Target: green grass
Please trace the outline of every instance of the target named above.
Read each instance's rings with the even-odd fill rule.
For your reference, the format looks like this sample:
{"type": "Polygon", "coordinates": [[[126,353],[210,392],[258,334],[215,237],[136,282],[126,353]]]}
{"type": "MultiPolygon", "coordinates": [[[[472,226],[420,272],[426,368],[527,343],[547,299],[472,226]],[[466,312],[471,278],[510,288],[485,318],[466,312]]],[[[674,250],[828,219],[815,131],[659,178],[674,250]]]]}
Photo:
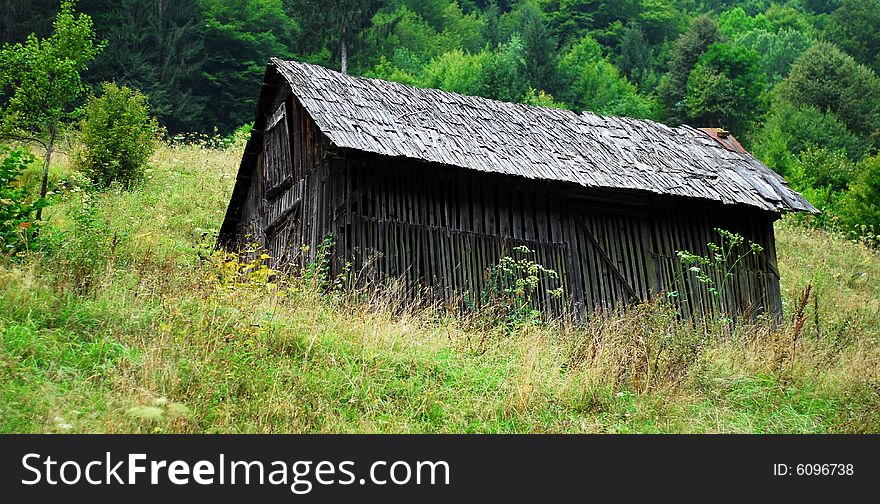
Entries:
{"type": "Polygon", "coordinates": [[[0,279],[0,432],[879,432],[880,421],[880,256],[864,246],[784,220],[776,226],[787,321],[792,318],[798,294],[811,282],[819,299],[806,305],[804,327],[797,333],[788,322],[778,329],[762,322],[728,331],[720,325],[692,328],[653,304],[595,318],[586,328],[526,326],[510,333],[463,318],[411,308],[400,311],[391,300],[319,295],[293,278],[278,287],[261,282],[233,282],[216,275],[223,262],[210,258],[211,240],[221,222],[238,163],[238,152],[164,147],[156,154],[149,180],[137,191],[90,194],[76,190],[76,178],[61,160],[52,181],[68,186],[48,213],[51,222],[43,233],[48,250],[3,260],[0,279]]]}

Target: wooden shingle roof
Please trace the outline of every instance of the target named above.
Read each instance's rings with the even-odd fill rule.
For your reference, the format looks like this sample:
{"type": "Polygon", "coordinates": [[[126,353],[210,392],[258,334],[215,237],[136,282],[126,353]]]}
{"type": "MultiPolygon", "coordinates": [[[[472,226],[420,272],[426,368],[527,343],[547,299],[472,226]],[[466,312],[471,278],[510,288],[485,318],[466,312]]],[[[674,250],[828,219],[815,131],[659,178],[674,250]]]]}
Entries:
{"type": "Polygon", "coordinates": [[[614,117],[516,104],[373,79],[353,77],[310,64],[272,59],[270,64],[275,66],[322,132],[339,148],[445,164],[474,170],[542,180],[567,182],[590,188],[628,190],[712,200],[728,204],[743,204],[774,212],[818,210],[788,186],[787,182],[744,150],[730,149],[710,134],[688,126],[670,127],[653,121],[614,117]]]}

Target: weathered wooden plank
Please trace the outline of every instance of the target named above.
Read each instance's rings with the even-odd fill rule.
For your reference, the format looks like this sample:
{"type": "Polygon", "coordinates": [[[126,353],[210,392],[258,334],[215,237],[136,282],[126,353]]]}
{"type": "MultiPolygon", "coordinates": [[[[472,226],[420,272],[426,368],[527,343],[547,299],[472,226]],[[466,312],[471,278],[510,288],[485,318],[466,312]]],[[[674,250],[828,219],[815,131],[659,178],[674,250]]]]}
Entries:
{"type": "Polygon", "coordinates": [[[510,240],[512,231],[511,228],[511,207],[510,203],[511,197],[511,190],[509,186],[502,187],[499,187],[496,193],[497,197],[498,221],[499,228],[498,232],[501,237],[510,240]]]}
{"type": "Polygon", "coordinates": [[[582,321],[584,317],[584,313],[585,309],[592,309],[592,304],[585,308],[585,301],[583,281],[583,262],[578,252],[577,241],[577,234],[575,230],[574,218],[570,216],[560,223],[564,225],[564,239],[567,263],[566,266],[568,273],[568,281],[571,291],[571,309],[576,320],[582,321]]]}
{"type": "Polygon", "coordinates": [[[551,235],[549,227],[547,201],[546,193],[542,188],[535,192],[535,233],[536,239],[547,244],[551,242],[551,235]]]}

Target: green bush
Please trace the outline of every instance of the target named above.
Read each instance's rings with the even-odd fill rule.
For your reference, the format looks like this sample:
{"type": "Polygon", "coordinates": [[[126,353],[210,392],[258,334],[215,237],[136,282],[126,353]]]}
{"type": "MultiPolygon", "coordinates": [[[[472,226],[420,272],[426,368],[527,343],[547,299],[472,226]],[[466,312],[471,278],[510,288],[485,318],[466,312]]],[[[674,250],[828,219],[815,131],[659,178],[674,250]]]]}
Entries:
{"type": "Polygon", "coordinates": [[[103,83],[101,96],[90,98],[84,109],[84,115],[81,121],[81,139],[83,147],[77,154],[77,165],[93,182],[97,187],[106,187],[115,182],[119,182],[123,187],[129,187],[143,179],[145,165],[158,146],[159,125],[156,119],[150,116],[147,97],[137,90],[111,83],[103,83]]]}
{"type": "Polygon", "coordinates": [[[877,235],[880,231],[880,155],[866,159],[861,165],[860,171],[849,192],[844,196],[841,206],[841,219],[846,227],[855,234],[864,238],[874,238],[873,242],[876,244],[877,235]]]}
{"type": "Polygon", "coordinates": [[[880,81],[871,69],[857,63],[850,55],[840,51],[833,43],[821,42],[804,52],[793,64],[789,74],[777,90],[778,94],[791,104],[812,106],[824,113],[832,113],[851,131],[860,135],[870,136],[873,132],[880,110],[880,81]]]}
{"type": "Polygon", "coordinates": [[[841,201],[847,193],[859,170],[858,165],[850,161],[843,150],[832,151],[824,148],[808,147],[797,158],[792,165],[787,176],[792,187],[803,194],[806,199],[819,209],[822,213],[816,216],[800,215],[816,226],[828,228],[834,228],[839,222],[841,214],[841,201]]]}
{"type": "Polygon", "coordinates": [[[24,247],[34,235],[36,229],[32,214],[40,208],[44,208],[48,203],[44,198],[29,199],[28,191],[18,183],[18,178],[21,174],[33,160],[33,156],[25,151],[0,147],[0,154],[3,158],[0,162],[0,246],[2,250],[1,255],[13,253],[24,247]]]}
{"type": "Polygon", "coordinates": [[[57,268],[58,273],[54,278],[58,285],[77,295],[87,295],[109,278],[118,259],[117,248],[122,243],[126,243],[128,234],[125,230],[111,229],[104,211],[108,201],[112,201],[118,196],[85,191],[75,196],[65,198],[64,208],[66,218],[64,225],[46,227],[41,239],[42,248],[57,268]]]}

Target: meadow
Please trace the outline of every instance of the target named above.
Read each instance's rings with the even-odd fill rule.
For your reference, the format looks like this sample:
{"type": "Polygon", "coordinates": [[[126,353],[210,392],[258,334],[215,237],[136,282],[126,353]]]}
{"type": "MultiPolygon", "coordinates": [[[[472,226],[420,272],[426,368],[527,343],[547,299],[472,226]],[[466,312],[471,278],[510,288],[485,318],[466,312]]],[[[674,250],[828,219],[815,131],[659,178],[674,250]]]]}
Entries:
{"type": "Polygon", "coordinates": [[[880,432],[880,255],[875,249],[785,217],[776,226],[784,302],[784,323],[761,320],[732,327],[720,321],[685,322],[660,303],[649,303],[621,311],[597,314],[580,328],[561,323],[519,325],[513,329],[474,317],[415,306],[402,307],[389,292],[321,293],[307,280],[291,277],[268,282],[256,272],[245,279],[234,273],[242,264],[213,252],[213,241],[223,217],[240,157],[240,149],[209,149],[202,145],[162,146],[152,158],[145,183],[133,190],[90,191],[62,154],[52,171],[53,205],[46,209],[48,224],[40,231],[43,248],[0,260],[0,432],[82,433],[87,432],[386,432],[390,433],[505,432],[654,433],[658,432],[783,433],[880,432]]]}

